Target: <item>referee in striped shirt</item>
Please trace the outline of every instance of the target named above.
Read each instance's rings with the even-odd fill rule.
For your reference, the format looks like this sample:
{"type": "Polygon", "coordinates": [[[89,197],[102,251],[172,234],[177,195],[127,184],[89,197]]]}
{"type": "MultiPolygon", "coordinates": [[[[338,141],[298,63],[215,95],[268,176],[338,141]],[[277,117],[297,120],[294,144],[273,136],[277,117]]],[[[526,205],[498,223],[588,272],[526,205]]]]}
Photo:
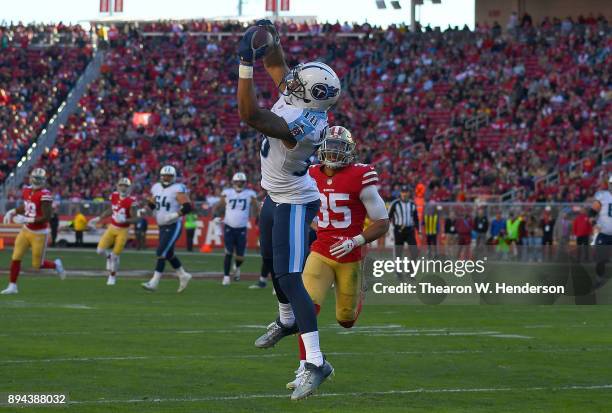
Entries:
{"type": "Polygon", "coordinates": [[[420,228],[416,204],[411,200],[411,192],[408,186],[402,186],[400,190],[400,197],[392,201],[389,207],[389,218],[393,226],[394,236],[394,250],[396,258],[403,259],[403,250],[404,244],[408,244],[410,253],[412,259],[417,259],[417,254],[415,230],[419,232],[420,228]]]}

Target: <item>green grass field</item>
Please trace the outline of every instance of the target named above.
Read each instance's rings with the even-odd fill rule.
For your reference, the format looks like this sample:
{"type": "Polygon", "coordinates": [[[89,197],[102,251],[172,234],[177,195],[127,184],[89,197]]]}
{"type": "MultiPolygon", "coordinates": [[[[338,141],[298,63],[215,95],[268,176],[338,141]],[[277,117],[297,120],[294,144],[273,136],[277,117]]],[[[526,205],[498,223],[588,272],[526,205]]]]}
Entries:
{"type": "MultiPolygon", "coordinates": [[[[322,347],[337,371],[333,380],[324,384],[317,395],[301,402],[291,402],[284,384],[291,379],[297,364],[296,339],[288,337],[275,348],[267,351],[255,349],[252,342],[276,315],[276,301],[269,290],[249,290],[250,281],[242,281],[224,289],[218,280],[195,280],[183,294],[176,294],[177,279],[164,279],[157,293],[147,293],[138,286],[142,279],[123,278],[113,287],[106,287],[104,278],[72,276],[63,282],[54,277],[22,276],[19,296],[0,296],[0,392],[6,400],[6,393],[67,393],[70,400],[69,405],[22,408],[0,404],[0,411],[147,412],[500,412],[609,412],[612,404],[612,306],[390,306],[366,304],[357,327],[347,331],[335,324],[332,294],[323,308],[320,321],[322,347]]],[[[60,252],[67,268],[96,269],[103,267],[103,259],[90,252],[60,252]]],[[[219,271],[222,257],[217,255],[183,255],[186,268],[195,271],[219,271]]],[[[122,269],[143,270],[153,267],[153,252],[143,254],[127,253],[122,258],[122,269]]],[[[260,260],[252,256],[245,264],[245,272],[257,272],[260,260]]],[[[7,267],[9,256],[7,251],[0,253],[3,269],[7,267]]],[[[59,254],[51,251],[50,258],[59,254]]]]}

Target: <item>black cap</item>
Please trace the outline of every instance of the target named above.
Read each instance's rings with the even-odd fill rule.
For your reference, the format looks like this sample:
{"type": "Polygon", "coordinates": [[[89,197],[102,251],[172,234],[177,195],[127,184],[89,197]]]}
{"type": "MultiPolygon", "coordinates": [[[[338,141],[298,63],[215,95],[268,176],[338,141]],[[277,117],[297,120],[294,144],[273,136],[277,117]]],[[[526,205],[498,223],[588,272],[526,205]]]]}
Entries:
{"type": "Polygon", "coordinates": [[[410,191],[410,187],[407,185],[402,185],[400,188],[400,192],[408,192],[410,191]]]}

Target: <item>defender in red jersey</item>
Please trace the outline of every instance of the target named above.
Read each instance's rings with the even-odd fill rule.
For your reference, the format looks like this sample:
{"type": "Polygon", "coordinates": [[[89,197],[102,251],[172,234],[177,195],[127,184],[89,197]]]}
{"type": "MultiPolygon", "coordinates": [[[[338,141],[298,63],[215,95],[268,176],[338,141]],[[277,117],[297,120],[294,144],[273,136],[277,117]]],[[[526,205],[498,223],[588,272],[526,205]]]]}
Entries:
{"type": "Polygon", "coordinates": [[[107,228],[100,240],[97,247],[97,253],[106,257],[106,268],[109,273],[107,281],[107,285],[115,285],[116,280],[116,276],[119,266],[120,255],[124,248],[128,238],[129,226],[137,221],[136,199],[129,195],[131,184],[130,179],[125,177],[120,179],[117,185],[117,191],[112,193],[110,197],[111,207],[106,210],[99,216],[90,221],[90,225],[95,225],[106,217],[111,216],[111,223],[107,228]]]}
{"type": "Polygon", "coordinates": [[[0,294],[18,294],[17,281],[20,272],[23,255],[30,249],[32,254],[32,267],[36,270],[41,269],[55,269],[62,280],[66,277],[61,260],[57,259],[53,262],[45,260],[46,247],[48,236],[48,224],[52,214],[52,193],[45,188],[46,178],[46,171],[41,168],[35,168],[30,175],[30,186],[24,187],[22,191],[23,205],[8,211],[3,218],[4,225],[12,222],[23,225],[15,241],[10,269],[9,286],[4,290],[0,294]]]}
{"type": "MultiPolygon", "coordinates": [[[[312,245],[303,274],[304,285],[312,299],[318,313],[328,291],[333,283],[336,294],[336,317],[339,324],[346,328],[352,327],[356,321],[361,309],[363,295],[361,265],[364,245],[385,235],[390,227],[386,207],[377,190],[378,176],[372,165],[353,163],[355,143],[348,130],[340,126],[335,126],[328,129],[318,153],[321,164],[310,167],[309,174],[316,182],[320,195],[321,206],[318,214],[317,231],[317,238],[312,245]],[[364,230],[366,216],[373,222],[364,230]]],[[[287,384],[287,388],[293,389],[300,380],[305,365],[305,349],[300,335],[299,340],[301,361],[295,380],[287,384]]]]}

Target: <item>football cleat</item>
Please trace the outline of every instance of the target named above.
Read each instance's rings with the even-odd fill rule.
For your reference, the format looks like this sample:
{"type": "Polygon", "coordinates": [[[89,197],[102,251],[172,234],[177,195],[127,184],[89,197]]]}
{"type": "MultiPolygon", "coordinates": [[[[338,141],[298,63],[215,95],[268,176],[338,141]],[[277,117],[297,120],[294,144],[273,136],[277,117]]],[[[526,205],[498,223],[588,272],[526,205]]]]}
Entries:
{"type": "Polygon", "coordinates": [[[266,288],[267,284],[268,283],[261,281],[259,281],[255,284],[251,284],[253,285],[249,286],[249,289],[262,289],[266,288]]]}
{"type": "Polygon", "coordinates": [[[157,290],[157,284],[152,283],[151,281],[143,283],[141,285],[144,289],[148,291],[153,292],[157,290]]]}
{"type": "Polygon", "coordinates": [[[261,336],[255,341],[254,345],[258,348],[268,348],[272,347],[282,339],[286,336],[296,334],[299,330],[296,321],[292,327],[287,327],[281,324],[280,318],[276,318],[278,319],[268,325],[266,333],[261,336]]]}
{"type": "Polygon", "coordinates": [[[301,379],[301,378],[305,372],[305,366],[301,365],[300,366],[294,373],[296,375],[294,380],[289,382],[285,385],[288,390],[294,390],[297,386],[301,379]]]}
{"type": "Polygon", "coordinates": [[[10,283],[8,287],[0,292],[0,294],[5,295],[13,294],[17,294],[18,293],[18,289],[16,284],[12,283],[10,283]]]}
{"type": "Polygon", "coordinates": [[[66,277],[66,273],[64,269],[62,261],[58,258],[59,259],[55,259],[54,264],[55,262],[56,270],[57,274],[61,280],[64,280],[66,277]]]}
{"type": "Polygon", "coordinates": [[[107,279],[106,285],[111,286],[115,285],[116,283],[116,277],[111,275],[109,275],[107,279]]]}
{"type": "Polygon", "coordinates": [[[239,281],[240,279],[241,272],[240,268],[235,268],[235,271],[233,279],[235,281],[239,281]]]}
{"type": "Polygon", "coordinates": [[[334,373],[334,367],[324,359],[323,365],[318,367],[310,363],[306,363],[305,366],[304,372],[301,376],[291,396],[291,400],[301,400],[313,394],[324,381],[334,373]]]}
{"type": "Polygon", "coordinates": [[[179,279],[179,287],[177,291],[179,293],[186,289],[187,286],[189,282],[192,278],[191,274],[184,271],[177,273],[177,275],[179,279]]]}
{"type": "Polygon", "coordinates": [[[231,283],[230,277],[228,276],[224,276],[222,281],[222,285],[225,286],[229,286],[231,283]]]}

